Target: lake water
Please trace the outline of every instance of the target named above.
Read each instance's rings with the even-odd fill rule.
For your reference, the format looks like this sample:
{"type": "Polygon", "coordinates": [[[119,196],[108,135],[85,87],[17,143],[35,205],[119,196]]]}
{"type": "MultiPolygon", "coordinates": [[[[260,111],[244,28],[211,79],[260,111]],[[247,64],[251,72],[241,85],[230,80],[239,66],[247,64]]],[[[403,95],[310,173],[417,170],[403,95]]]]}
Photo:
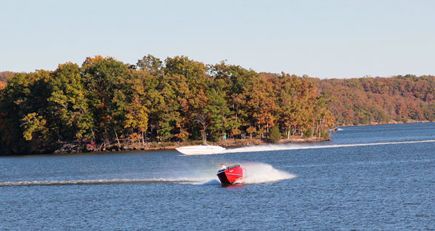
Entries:
{"type": "Polygon", "coordinates": [[[435,123],[345,127],[333,135],[333,141],[314,145],[269,146],[235,150],[231,153],[216,155],[182,156],[173,151],[139,153],[6,157],[0,157],[0,230],[228,230],[298,230],[303,229],[412,230],[435,229],[435,123]],[[249,183],[235,187],[221,188],[214,173],[221,163],[240,163],[247,168],[249,183]]]}

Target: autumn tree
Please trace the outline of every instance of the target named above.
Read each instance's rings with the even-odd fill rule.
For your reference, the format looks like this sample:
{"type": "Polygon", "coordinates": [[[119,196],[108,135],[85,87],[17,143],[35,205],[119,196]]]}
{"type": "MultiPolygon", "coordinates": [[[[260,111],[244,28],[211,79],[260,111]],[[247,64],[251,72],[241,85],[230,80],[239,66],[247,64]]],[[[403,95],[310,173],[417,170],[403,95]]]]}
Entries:
{"type": "Polygon", "coordinates": [[[127,109],[126,97],[126,92],[129,91],[128,84],[125,84],[125,79],[128,77],[129,73],[128,65],[114,59],[98,56],[86,59],[82,66],[84,84],[88,91],[87,97],[94,120],[94,133],[97,142],[103,142],[108,144],[115,139],[120,147],[120,136],[123,130],[125,122],[124,122],[127,109]]]}
{"type": "Polygon", "coordinates": [[[80,71],[80,67],[77,64],[69,63],[59,65],[57,69],[53,73],[47,84],[50,91],[50,95],[48,99],[48,110],[50,111],[49,122],[51,128],[55,133],[57,138],[62,141],[89,140],[93,138],[92,129],[93,131],[93,117],[89,110],[89,106],[86,97],[86,91],[84,87],[80,71]]]}
{"type": "Polygon", "coordinates": [[[165,59],[165,78],[174,77],[178,79],[178,86],[174,89],[177,94],[177,100],[179,105],[181,106],[179,112],[183,119],[179,125],[181,130],[185,129],[189,133],[191,138],[202,137],[203,141],[206,142],[206,136],[207,128],[209,124],[207,116],[204,110],[207,104],[208,99],[207,96],[207,87],[210,80],[207,75],[207,71],[206,67],[203,63],[191,60],[183,55],[165,59]]]}
{"type": "Polygon", "coordinates": [[[0,141],[8,152],[17,153],[48,152],[52,151],[57,147],[54,145],[56,137],[50,134],[46,121],[49,114],[47,100],[49,96],[49,91],[47,83],[51,77],[50,71],[39,70],[33,73],[21,73],[8,80],[8,86],[3,90],[1,90],[0,105],[0,127],[1,133],[0,141]]]}
{"type": "Polygon", "coordinates": [[[280,131],[279,126],[275,125],[271,130],[270,136],[270,140],[274,143],[278,143],[279,142],[281,138],[281,134],[280,131]]]}

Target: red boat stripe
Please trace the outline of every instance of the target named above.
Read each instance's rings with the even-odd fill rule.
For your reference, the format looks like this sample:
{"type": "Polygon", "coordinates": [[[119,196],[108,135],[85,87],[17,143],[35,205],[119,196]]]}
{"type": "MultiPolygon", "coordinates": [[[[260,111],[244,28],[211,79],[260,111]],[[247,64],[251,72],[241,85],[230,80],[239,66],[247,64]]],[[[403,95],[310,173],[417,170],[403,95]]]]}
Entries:
{"type": "Polygon", "coordinates": [[[226,175],[238,176],[242,176],[242,174],[238,174],[226,173],[226,175]]]}

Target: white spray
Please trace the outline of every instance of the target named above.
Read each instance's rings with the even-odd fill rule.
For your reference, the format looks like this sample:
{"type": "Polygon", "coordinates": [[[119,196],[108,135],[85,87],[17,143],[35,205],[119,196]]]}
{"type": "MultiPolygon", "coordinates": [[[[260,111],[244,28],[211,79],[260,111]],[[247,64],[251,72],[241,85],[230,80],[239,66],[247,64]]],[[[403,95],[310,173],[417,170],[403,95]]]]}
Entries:
{"type": "MultiPolygon", "coordinates": [[[[0,181],[0,187],[15,186],[49,186],[72,185],[87,185],[110,184],[156,184],[160,183],[173,184],[213,185],[220,184],[216,175],[217,170],[217,166],[206,166],[208,167],[198,168],[198,167],[185,171],[186,175],[179,176],[179,172],[173,172],[173,177],[153,178],[119,178],[97,179],[79,179],[57,180],[12,181],[4,182],[0,181]]],[[[255,162],[242,162],[241,165],[244,170],[244,177],[240,183],[247,184],[254,184],[274,182],[295,178],[296,176],[285,171],[279,170],[268,164],[255,162]]]]}
{"type": "Polygon", "coordinates": [[[285,171],[276,169],[272,166],[268,164],[262,163],[251,162],[249,163],[242,163],[241,165],[245,171],[245,175],[241,183],[248,184],[254,184],[263,183],[274,182],[291,179],[295,178],[296,176],[285,171]]]}

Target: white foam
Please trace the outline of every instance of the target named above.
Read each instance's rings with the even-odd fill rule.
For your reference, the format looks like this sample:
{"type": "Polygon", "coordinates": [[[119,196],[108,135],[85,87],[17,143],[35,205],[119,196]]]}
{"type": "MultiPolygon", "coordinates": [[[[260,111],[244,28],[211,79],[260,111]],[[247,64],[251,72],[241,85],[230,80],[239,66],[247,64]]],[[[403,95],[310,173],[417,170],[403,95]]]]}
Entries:
{"type": "Polygon", "coordinates": [[[185,155],[202,155],[215,154],[219,154],[225,152],[226,149],[220,146],[212,145],[194,145],[190,146],[185,146],[176,148],[177,151],[185,155]]]}
{"type": "Polygon", "coordinates": [[[0,182],[0,187],[11,186],[45,186],[68,185],[87,185],[110,184],[132,184],[161,183],[180,183],[199,182],[204,179],[191,179],[187,178],[173,179],[164,179],[166,178],[158,179],[136,179],[134,178],[130,179],[126,179],[116,178],[114,179],[88,179],[66,180],[46,180],[24,181],[16,181],[0,182]]]}
{"type": "Polygon", "coordinates": [[[245,171],[245,175],[241,183],[248,184],[256,184],[263,183],[274,182],[291,179],[295,178],[296,176],[285,171],[276,169],[271,165],[263,163],[257,163],[254,162],[250,163],[242,163],[241,165],[245,171]]]}
{"type": "MultiPolygon", "coordinates": [[[[198,172],[190,172],[190,176],[181,177],[155,178],[125,178],[91,179],[79,179],[57,180],[38,180],[16,181],[8,181],[0,182],[0,187],[27,186],[51,186],[74,185],[92,185],[125,184],[179,184],[202,185],[219,185],[220,183],[216,175],[217,170],[214,166],[198,172]]],[[[273,182],[294,178],[296,176],[284,171],[279,170],[268,164],[262,163],[252,163],[241,163],[241,165],[245,171],[245,175],[241,183],[247,184],[251,184],[273,182]]]]}
{"type": "Polygon", "coordinates": [[[256,152],[273,151],[290,150],[313,149],[337,148],[355,147],[366,146],[392,145],[403,144],[429,143],[435,142],[435,140],[418,140],[416,141],[402,141],[384,142],[370,143],[348,144],[330,144],[326,145],[310,144],[278,144],[262,145],[242,147],[240,148],[228,149],[224,152],[218,154],[231,153],[235,153],[256,152]]]}

